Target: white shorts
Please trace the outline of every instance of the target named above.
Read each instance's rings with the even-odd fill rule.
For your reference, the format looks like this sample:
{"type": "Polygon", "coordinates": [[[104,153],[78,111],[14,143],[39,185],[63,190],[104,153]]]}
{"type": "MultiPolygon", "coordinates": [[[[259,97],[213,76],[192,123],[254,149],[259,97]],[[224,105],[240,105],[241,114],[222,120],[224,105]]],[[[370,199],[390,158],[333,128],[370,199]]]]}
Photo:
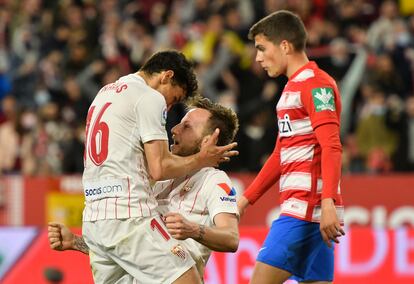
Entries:
{"type": "Polygon", "coordinates": [[[145,284],[160,283],[172,283],[183,274],[192,267],[195,263],[184,246],[180,245],[180,242],[169,235],[165,226],[160,217],[143,217],[120,220],[101,220],[83,223],[83,237],[90,250],[90,263],[95,283],[141,283],[145,284]],[[136,280],[131,282],[132,277],[136,280]]]}

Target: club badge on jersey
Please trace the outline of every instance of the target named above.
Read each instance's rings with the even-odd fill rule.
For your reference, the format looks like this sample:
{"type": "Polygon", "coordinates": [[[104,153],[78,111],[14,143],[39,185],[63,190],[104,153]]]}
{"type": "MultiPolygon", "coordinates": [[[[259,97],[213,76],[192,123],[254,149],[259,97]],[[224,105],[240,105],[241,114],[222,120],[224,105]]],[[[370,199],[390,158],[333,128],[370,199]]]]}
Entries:
{"type": "Polygon", "coordinates": [[[165,107],[162,112],[162,117],[161,122],[164,127],[166,124],[167,118],[167,114],[168,110],[167,112],[167,107],[165,107]]]}
{"type": "Polygon", "coordinates": [[[187,259],[186,258],[186,253],[183,248],[180,244],[178,244],[171,249],[171,253],[172,253],[183,260],[187,259]]]}
{"type": "Polygon", "coordinates": [[[180,192],[180,196],[182,197],[183,196],[187,193],[190,192],[193,186],[194,185],[184,185],[180,192]]]}

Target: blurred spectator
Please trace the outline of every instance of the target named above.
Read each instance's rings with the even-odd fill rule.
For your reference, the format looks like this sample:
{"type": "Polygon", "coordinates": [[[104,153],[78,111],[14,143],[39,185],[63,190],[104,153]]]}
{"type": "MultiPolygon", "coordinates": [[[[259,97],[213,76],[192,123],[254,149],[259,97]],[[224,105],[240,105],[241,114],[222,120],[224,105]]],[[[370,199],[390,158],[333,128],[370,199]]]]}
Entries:
{"type": "Polygon", "coordinates": [[[402,79],[400,75],[397,71],[393,62],[390,56],[386,54],[380,54],[376,59],[375,64],[370,71],[368,76],[370,81],[379,88],[382,89],[387,97],[392,94],[396,94],[401,97],[404,97],[405,93],[404,86],[402,79]]]}
{"type": "Polygon", "coordinates": [[[397,145],[397,136],[395,132],[386,127],[386,117],[387,107],[385,94],[382,90],[372,85],[365,87],[371,89],[365,91],[365,101],[360,111],[356,132],[357,145],[362,156],[367,162],[367,169],[371,172],[376,173],[390,170],[391,166],[389,162],[390,158],[395,152],[397,145]]]}
{"type": "Polygon", "coordinates": [[[346,137],[343,146],[343,153],[342,158],[343,172],[344,174],[355,173],[360,173],[364,172],[366,168],[365,161],[360,152],[357,141],[355,135],[351,134],[346,137]]]}
{"type": "Polygon", "coordinates": [[[380,9],[380,13],[379,18],[372,23],[368,31],[368,45],[372,48],[377,52],[384,50],[386,46],[392,45],[393,37],[393,21],[399,17],[398,12],[398,7],[396,2],[392,0],[386,0],[381,3],[380,9]]]}
{"type": "MultiPolygon", "coordinates": [[[[0,99],[5,109],[0,120],[0,141],[16,140],[15,150],[6,142],[6,155],[15,156],[15,163],[3,172],[21,172],[32,175],[77,172],[82,164],[81,154],[70,155],[69,151],[77,151],[83,146],[79,133],[90,102],[99,89],[123,75],[139,68],[154,51],[171,48],[180,49],[196,63],[202,94],[237,110],[241,120],[239,142],[243,146],[240,156],[226,166],[228,170],[243,170],[259,168],[260,160],[273,150],[275,130],[267,128],[275,118],[273,112],[286,80],[282,77],[270,81],[255,60],[255,48],[247,38],[247,32],[252,22],[278,9],[289,9],[300,15],[308,29],[308,50],[311,58],[336,79],[342,95],[343,107],[341,136],[344,144],[344,170],[350,173],[364,171],[411,170],[410,150],[413,143],[409,129],[409,95],[413,94],[414,38],[414,17],[407,8],[407,1],[339,0],[322,1],[302,0],[195,0],[119,1],[113,0],[91,1],[56,1],[22,0],[2,2],[0,12],[0,99]],[[403,105],[407,103],[407,109],[395,111],[395,94],[403,105]],[[257,154],[251,153],[252,145],[261,145],[263,151],[257,154]],[[14,103],[16,113],[5,110],[14,103]]],[[[169,128],[181,119],[184,112],[182,105],[170,110],[167,124],[169,128]]]]}
{"type": "Polygon", "coordinates": [[[78,125],[86,121],[86,118],[90,102],[83,93],[78,83],[74,77],[68,76],[65,81],[64,86],[64,93],[62,94],[64,97],[61,108],[61,113],[63,117],[64,122],[69,125],[78,125]]]}
{"type": "Polygon", "coordinates": [[[15,173],[20,170],[19,151],[21,140],[20,134],[18,130],[18,121],[19,117],[17,106],[15,99],[11,96],[7,96],[2,100],[1,109],[6,121],[0,125],[0,169],[1,173],[15,173]]]}
{"type": "Polygon", "coordinates": [[[234,159],[239,161],[239,170],[246,171],[255,172],[259,171],[272,152],[275,146],[277,131],[274,127],[269,125],[270,118],[273,114],[266,108],[259,108],[255,109],[251,109],[252,112],[247,121],[243,124],[243,128],[240,129],[237,139],[238,143],[238,149],[240,152],[240,156],[234,159]]]}
{"type": "Polygon", "coordinates": [[[36,140],[42,137],[38,136],[36,130],[38,126],[38,118],[36,113],[29,109],[25,109],[27,110],[22,111],[19,122],[19,129],[21,132],[21,145],[20,149],[21,169],[21,173],[25,175],[34,175],[36,172],[37,163],[36,162],[36,157],[37,153],[34,151],[33,146],[36,140]]]}
{"type": "Polygon", "coordinates": [[[85,123],[81,123],[71,130],[70,138],[63,142],[63,147],[62,172],[69,174],[80,174],[84,171],[83,155],[84,151],[85,131],[85,123]]]}
{"type": "Polygon", "coordinates": [[[348,41],[344,38],[336,38],[330,42],[329,47],[329,57],[324,57],[318,61],[319,67],[326,71],[339,83],[343,78],[347,72],[351,65],[353,58],[348,41]]]}
{"type": "Polygon", "coordinates": [[[389,110],[387,114],[387,120],[388,126],[399,134],[399,141],[396,152],[393,156],[394,168],[397,171],[414,171],[414,95],[407,98],[405,105],[401,99],[395,98],[391,105],[389,110]]]}

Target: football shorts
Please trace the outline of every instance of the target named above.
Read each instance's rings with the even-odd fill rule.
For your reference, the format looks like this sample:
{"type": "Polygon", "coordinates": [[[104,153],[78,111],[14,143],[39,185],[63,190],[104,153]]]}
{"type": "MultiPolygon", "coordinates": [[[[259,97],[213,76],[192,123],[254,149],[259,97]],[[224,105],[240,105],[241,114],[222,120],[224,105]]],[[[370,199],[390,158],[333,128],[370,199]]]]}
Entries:
{"type": "Polygon", "coordinates": [[[132,279],[125,275],[129,275],[140,283],[172,283],[195,264],[188,251],[179,241],[170,236],[163,222],[159,216],[154,217],[143,217],[120,220],[101,220],[83,223],[83,237],[90,250],[90,263],[95,283],[122,283],[124,279],[132,279]]]}
{"type": "Polygon", "coordinates": [[[272,225],[263,245],[256,260],[292,273],[291,278],[299,282],[306,281],[332,281],[334,270],[334,249],[327,246],[323,240],[319,228],[319,223],[314,223],[297,219],[289,216],[282,215],[272,223],[272,225]]]}

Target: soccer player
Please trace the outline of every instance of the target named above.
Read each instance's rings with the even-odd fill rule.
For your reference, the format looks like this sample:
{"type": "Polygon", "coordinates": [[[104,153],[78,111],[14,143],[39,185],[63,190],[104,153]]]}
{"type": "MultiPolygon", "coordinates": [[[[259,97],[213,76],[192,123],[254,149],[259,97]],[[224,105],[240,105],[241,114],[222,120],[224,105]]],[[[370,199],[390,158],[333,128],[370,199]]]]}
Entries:
{"type": "MultiPolygon", "coordinates": [[[[238,231],[238,211],[236,203],[236,193],[229,178],[224,172],[212,167],[206,167],[198,171],[190,172],[183,177],[155,183],[154,190],[159,204],[158,211],[163,213],[163,219],[169,233],[176,239],[183,240],[182,246],[188,250],[196,264],[201,277],[204,275],[204,268],[212,250],[226,252],[233,252],[237,250],[239,238],[238,231]]],[[[214,131],[215,128],[219,128],[220,132],[217,145],[225,145],[232,141],[238,129],[238,120],[234,112],[217,104],[211,102],[207,99],[196,99],[189,106],[189,111],[184,117],[181,122],[172,129],[174,143],[171,148],[173,154],[185,157],[198,153],[202,145],[214,131]]],[[[48,228],[50,245],[52,249],[60,250],[75,249],[87,254],[88,248],[81,236],[77,236],[72,233],[62,224],[50,223],[48,228]]],[[[154,223],[158,232],[168,238],[169,236],[160,224],[154,223]]]]}
{"type": "Polygon", "coordinates": [[[249,204],[253,204],[274,184],[279,181],[281,216],[272,225],[265,241],[259,252],[253,273],[251,283],[282,283],[290,277],[300,282],[330,283],[333,279],[334,259],[332,242],[338,242],[338,237],[344,234],[342,227],[343,209],[339,184],[341,171],[341,154],[342,148],[339,135],[341,105],[339,93],[335,82],[328,74],[318,68],[315,62],[309,61],[305,52],[306,32],[303,23],[298,16],[288,11],[281,10],[269,15],[253,25],[249,32],[249,38],[254,40],[257,51],[256,59],[271,78],[286,74],[288,80],[276,108],[279,132],[274,151],[266,162],[257,176],[238,201],[239,211],[241,215],[249,204]]]}
{"type": "Polygon", "coordinates": [[[165,127],[167,111],[173,104],[194,95],[197,89],[197,82],[191,65],[180,52],[172,51],[157,52],[145,62],[138,72],[122,77],[117,81],[102,88],[96,96],[89,109],[86,122],[85,167],[82,178],[85,197],[82,231],[83,237],[90,251],[90,261],[95,283],[114,283],[128,274],[144,283],[199,283],[200,280],[192,259],[173,237],[158,232],[166,229],[157,210],[157,202],[151,186],[152,181],[163,180],[184,175],[207,166],[214,166],[238,153],[231,150],[235,143],[223,146],[215,146],[219,132],[217,128],[202,146],[199,152],[182,158],[169,152],[165,127]]]}

